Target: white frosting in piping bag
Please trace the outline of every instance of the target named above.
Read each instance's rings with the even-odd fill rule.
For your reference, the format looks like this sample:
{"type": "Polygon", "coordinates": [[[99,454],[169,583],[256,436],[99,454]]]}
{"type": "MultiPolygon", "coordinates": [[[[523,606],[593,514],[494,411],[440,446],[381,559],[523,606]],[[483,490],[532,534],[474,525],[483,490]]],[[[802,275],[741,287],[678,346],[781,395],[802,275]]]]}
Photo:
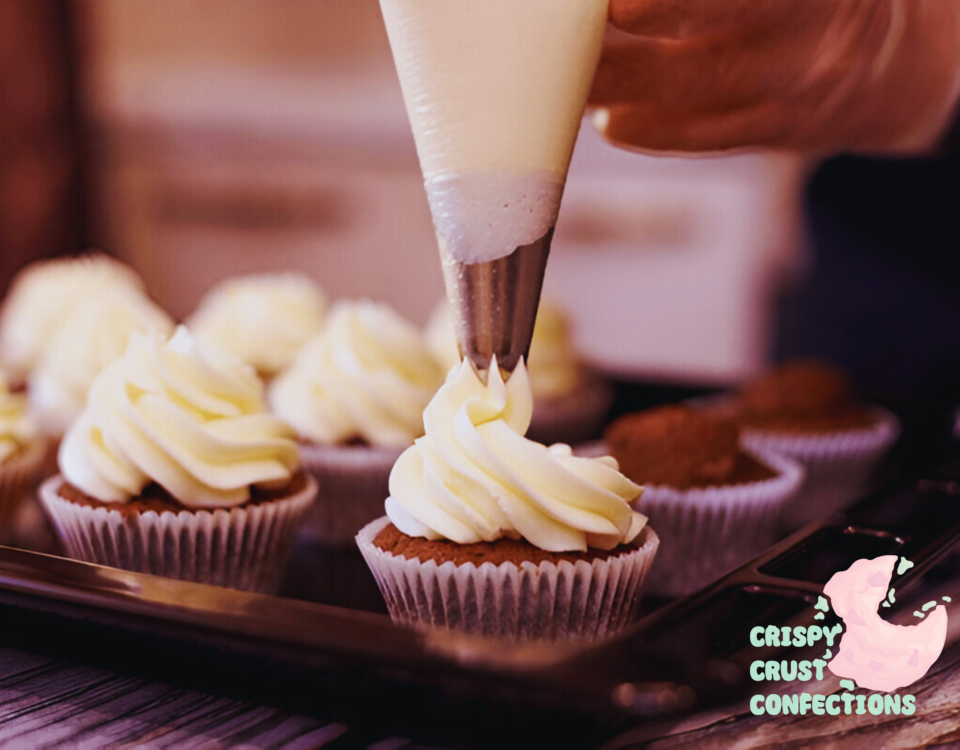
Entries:
{"type": "Polygon", "coordinates": [[[455,260],[471,263],[498,259],[545,235],[555,223],[566,175],[587,97],[599,57],[609,0],[383,0],[381,6],[414,135],[439,241],[455,260]]]}
{"type": "Polygon", "coordinates": [[[523,437],[531,420],[533,399],[523,360],[505,384],[494,361],[485,386],[467,361],[452,371],[424,412],[425,435],[402,454],[391,473],[386,512],[396,527],[408,535],[452,541],[465,544],[518,536],[547,551],[584,551],[588,548],[609,549],[634,540],[646,525],[646,518],[629,507],[643,490],[620,473],[615,459],[574,457],[569,446],[559,444],[550,448],[523,437]]]}

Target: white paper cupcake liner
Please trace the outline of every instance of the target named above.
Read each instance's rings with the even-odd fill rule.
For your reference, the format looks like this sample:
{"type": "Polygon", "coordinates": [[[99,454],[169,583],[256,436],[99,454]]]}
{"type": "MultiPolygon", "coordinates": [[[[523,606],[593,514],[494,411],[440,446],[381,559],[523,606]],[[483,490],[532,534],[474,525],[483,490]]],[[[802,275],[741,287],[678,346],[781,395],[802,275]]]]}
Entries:
{"type": "Polygon", "coordinates": [[[589,375],[579,387],[569,394],[553,399],[535,399],[532,421],[526,437],[548,445],[555,443],[575,444],[592,438],[598,434],[614,400],[614,390],[608,382],[595,375],[589,375]]]}
{"type": "Polygon", "coordinates": [[[623,629],[635,620],[645,578],[655,558],[660,543],[656,532],[648,526],[641,534],[638,546],[630,552],[603,560],[551,563],[485,563],[481,565],[426,562],[394,555],[374,545],[375,536],[391,522],[384,516],[365,527],[357,536],[356,541],[381,590],[392,618],[402,624],[458,630],[481,635],[522,641],[537,640],[600,639],[623,629]]]}
{"type": "Polygon", "coordinates": [[[779,454],[794,459],[805,467],[806,477],[801,491],[785,506],[782,521],[784,531],[791,532],[820,518],[843,509],[859,499],[880,462],[899,437],[900,425],[896,417],[886,410],[876,407],[871,409],[877,421],[871,427],[822,435],[801,435],[769,432],[750,429],[745,431],[742,440],[743,446],[779,454]]]}
{"type": "Polygon", "coordinates": [[[782,508],[799,492],[805,472],[800,464],[788,458],[758,450],[750,450],[751,456],[776,472],[777,476],[767,480],[737,485],[680,490],[668,487],[647,485],[634,507],[649,518],[650,525],[657,529],[662,541],[657,565],[651,572],[647,585],[649,593],[670,597],[684,596],[698,590],[748,561],[776,542],[782,508]]]}
{"type": "Polygon", "coordinates": [[[314,476],[319,486],[317,499],[306,516],[300,530],[300,537],[331,546],[348,547],[353,545],[355,536],[364,526],[384,514],[384,502],[389,493],[388,482],[393,465],[402,453],[402,449],[371,446],[348,446],[305,444],[300,447],[301,467],[314,476]]]}
{"type": "Polygon", "coordinates": [[[0,523],[5,523],[11,511],[24,494],[33,488],[40,477],[48,451],[47,441],[39,437],[24,449],[10,456],[7,460],[0,464],[0,523]]]}
{"type": "Polygon", "coordinates": [[[78,560],[161,576],[246,590],[272,591],[280,581],[297,525],[316,495],[316,482],[308,475],[306,486],[296,494],[286,498],[229,509],[123,513],[109,508],[83,505],[61,498],[58,492],[65,479],[59,475],[46,480],[39,489],[40,500],[68,555],[78,560]]]}

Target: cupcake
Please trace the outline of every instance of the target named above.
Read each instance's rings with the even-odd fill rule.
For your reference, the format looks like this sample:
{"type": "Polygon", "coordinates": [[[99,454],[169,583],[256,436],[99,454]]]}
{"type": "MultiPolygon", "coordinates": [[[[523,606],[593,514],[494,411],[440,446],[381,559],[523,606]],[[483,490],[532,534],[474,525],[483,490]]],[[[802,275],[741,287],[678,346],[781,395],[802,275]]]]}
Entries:
{"type": "Polygon", "coordinates": [[[744,443],[752,448],[776,452],[800,462],[806,468],[806,478],[802,490],[785,508],[783,520],[786,530],[791,531],[848,506],[863,494],[878,464],[896,441],[900,431],[898,420],[885,409],[858,401],[846,376],[830,364],[795,359],[744,387],[730,405],[744,428],[744,443]]]}
{"type": "Polygon", "coordinates": [[[745,563],[776,541],[781,508],[797,493],[803,478],[803,469],[792,460],[758,449],[745,449],[740,446],[738,424],[731,418],[682,406],[665,406],[619,418],[605,433],[606,447],[628,477],[644,485],[645,491],[634,507],[648,517],[663,540],[659,563],[649,577],[648,589],[662,596],[679,596],[691,593],[745,563]]]}
{"type": "Polygon", "coordinates": [[[68,431],[58,453],[61,474],[48,479],[40,488],[41,503],[68,554],[76,559],[179,579],[252,590],[269,590],[277,583],[297,525],[317,493],[314,479],[299,469],[295,434],[285,423],[265,411],[262,386],[254,371],[232,355],[202,344],[182,326],[169,339],[157,333],[133,336],[125,354],[104,369],[94,380],[84,412],[68,431]]]}
{"type": "MultiPolygon", "coordinates": [[[[528,359],[528,371],[534,398],[534,411],[528,437],[543,442],[578,443],[596,437],[613,400],[613,388],[598,375],[590,371],[579,358],[573,346],[569,321],[560,308],[546,300],[542,300],[538,312],[528,359]]],[[[427,339],[435,356],[447,371],[461,362],[449,305],[445,300],[437,306],[427,326],[427,339]]]]}
{"type": "Polygon", "coordinates": [[[11,393],[7,386],[5,377],[0,373],[0,524],[7,520],[7,512],[18,499],[33,486],[34,481],[38,478],[46,453],[45,443],[28,413],[27,400],[23,394],[11,393]]]}
{"type": "Polygon", "coordinates": [[[630,625],[637,613],[643,583],[660,541],[643,516],[631,508],[642,490],[619,472],[615,459],[575,457],[567,445],[545,446],[524,437],[531,420],[534,399],[523,362],[505,384],[494,361],[486,385],[466,361],[452,371],[424,412],[425,435],[401,455],[391,473],[385,515],[361,530],[356,541],[385,598],[391,616],[400,623],[451,629],[517,640],[598,639],[630,625]]]}
{"type": "Polygon", "coordinates": [[[270,386],[268,396],[272,411],[293,426],[299,435],[302,466],[316,477],[321,491],[303,531],[309,536],[330,545],[350,545],[358,529],[381,514],[391,467],[402,451],[423,433],[422,411],[444,378],[419,331],[385,305],[367,301],[339,302],[332,310],[322,332],[305,346],[289,369],[280,374],[270,386]]]}
{"type": "Polygon", "coordinates": [[[143,292],[143,282],[131,268],[105,255],[91,254],[77,257],[36,262],[27,266],[14,278],[0,313],[0,358],[10,382],[22,386],[39,363],[44,351],[60,327],[71,318],[75,310],[97,297],[105,290],[120,287],[143,292]]]}
{"type": "Polygon", "coordinates": [[[234,354],[255,368],[262,378],[268,380],[292,363],[298,351],[321,329],[326,309],[326,298],[316,283],[305,274],[290,272],[233,277],[224,280],[209,290],[187,323],[197,337],[234,354]]]}
{"type": "Polygon", "coordinates": [[[42,432],[55,440],[60,438],[83,410],[91,383],[103,368],[124,354],[132,334],[153,331],[169,334],[174,325],[172,319],[141,291],[122,285],[116,285],[89,291],[89,297],[72,310],[51,338],[28,380],[27,389],[31,412],[42,432]]]}

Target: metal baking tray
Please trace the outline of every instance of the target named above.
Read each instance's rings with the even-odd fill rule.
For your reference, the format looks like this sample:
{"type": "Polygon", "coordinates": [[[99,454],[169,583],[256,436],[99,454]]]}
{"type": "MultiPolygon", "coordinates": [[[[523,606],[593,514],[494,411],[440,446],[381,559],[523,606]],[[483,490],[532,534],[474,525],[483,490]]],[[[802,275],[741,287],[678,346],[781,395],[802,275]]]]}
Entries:
{"type": "Polygon", "coordinates": [[[885,472],[881,487],[846,514],[809,526],[697,594],[674,602],[645,601],[643,619],[622,635],[597,644],[519,645],[443,632],[400,627],[391,623],[372,577],[356,550],[331,550],[307,542],[296,547],[279,596],[267,596],[125,572],[35,551],[48,543],[36,530],[0,549],[0,620],[5,642],[41,652],[275,706],[325,719],[360,723],[371,737],[401,734],[427,741],[503,745],[504,731],[534,726],[542,743],[591,744],[652,719],[675,716],[738,698],[749,688],[747,634],[753,625],[812,619],[812,607],[830,575],[862,557],[892,554],[907,556],[916,565],[897,581],[898,599],[934,586],[937,578],[956,574],[954,558],[933,569],[960,537],[960,449],[950,440],[947,412],[927,409],[919,419],[906,416],[903,440],[885,472]]]}

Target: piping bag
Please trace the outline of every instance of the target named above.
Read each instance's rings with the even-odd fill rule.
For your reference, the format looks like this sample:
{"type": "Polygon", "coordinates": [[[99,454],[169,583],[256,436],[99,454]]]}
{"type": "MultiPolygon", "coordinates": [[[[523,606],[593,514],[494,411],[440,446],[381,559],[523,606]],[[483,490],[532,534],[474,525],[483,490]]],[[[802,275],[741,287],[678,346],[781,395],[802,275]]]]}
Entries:
{"type": "Polygon", "coordinates": [[[591,84],[599,59],[609,0],[379,0],[416,144],[438,242],[446,289],[451,306],[460,352],[485,380],[493,356],[507,377],[529,350],[548,256],[570,161],[591,84]]]}

